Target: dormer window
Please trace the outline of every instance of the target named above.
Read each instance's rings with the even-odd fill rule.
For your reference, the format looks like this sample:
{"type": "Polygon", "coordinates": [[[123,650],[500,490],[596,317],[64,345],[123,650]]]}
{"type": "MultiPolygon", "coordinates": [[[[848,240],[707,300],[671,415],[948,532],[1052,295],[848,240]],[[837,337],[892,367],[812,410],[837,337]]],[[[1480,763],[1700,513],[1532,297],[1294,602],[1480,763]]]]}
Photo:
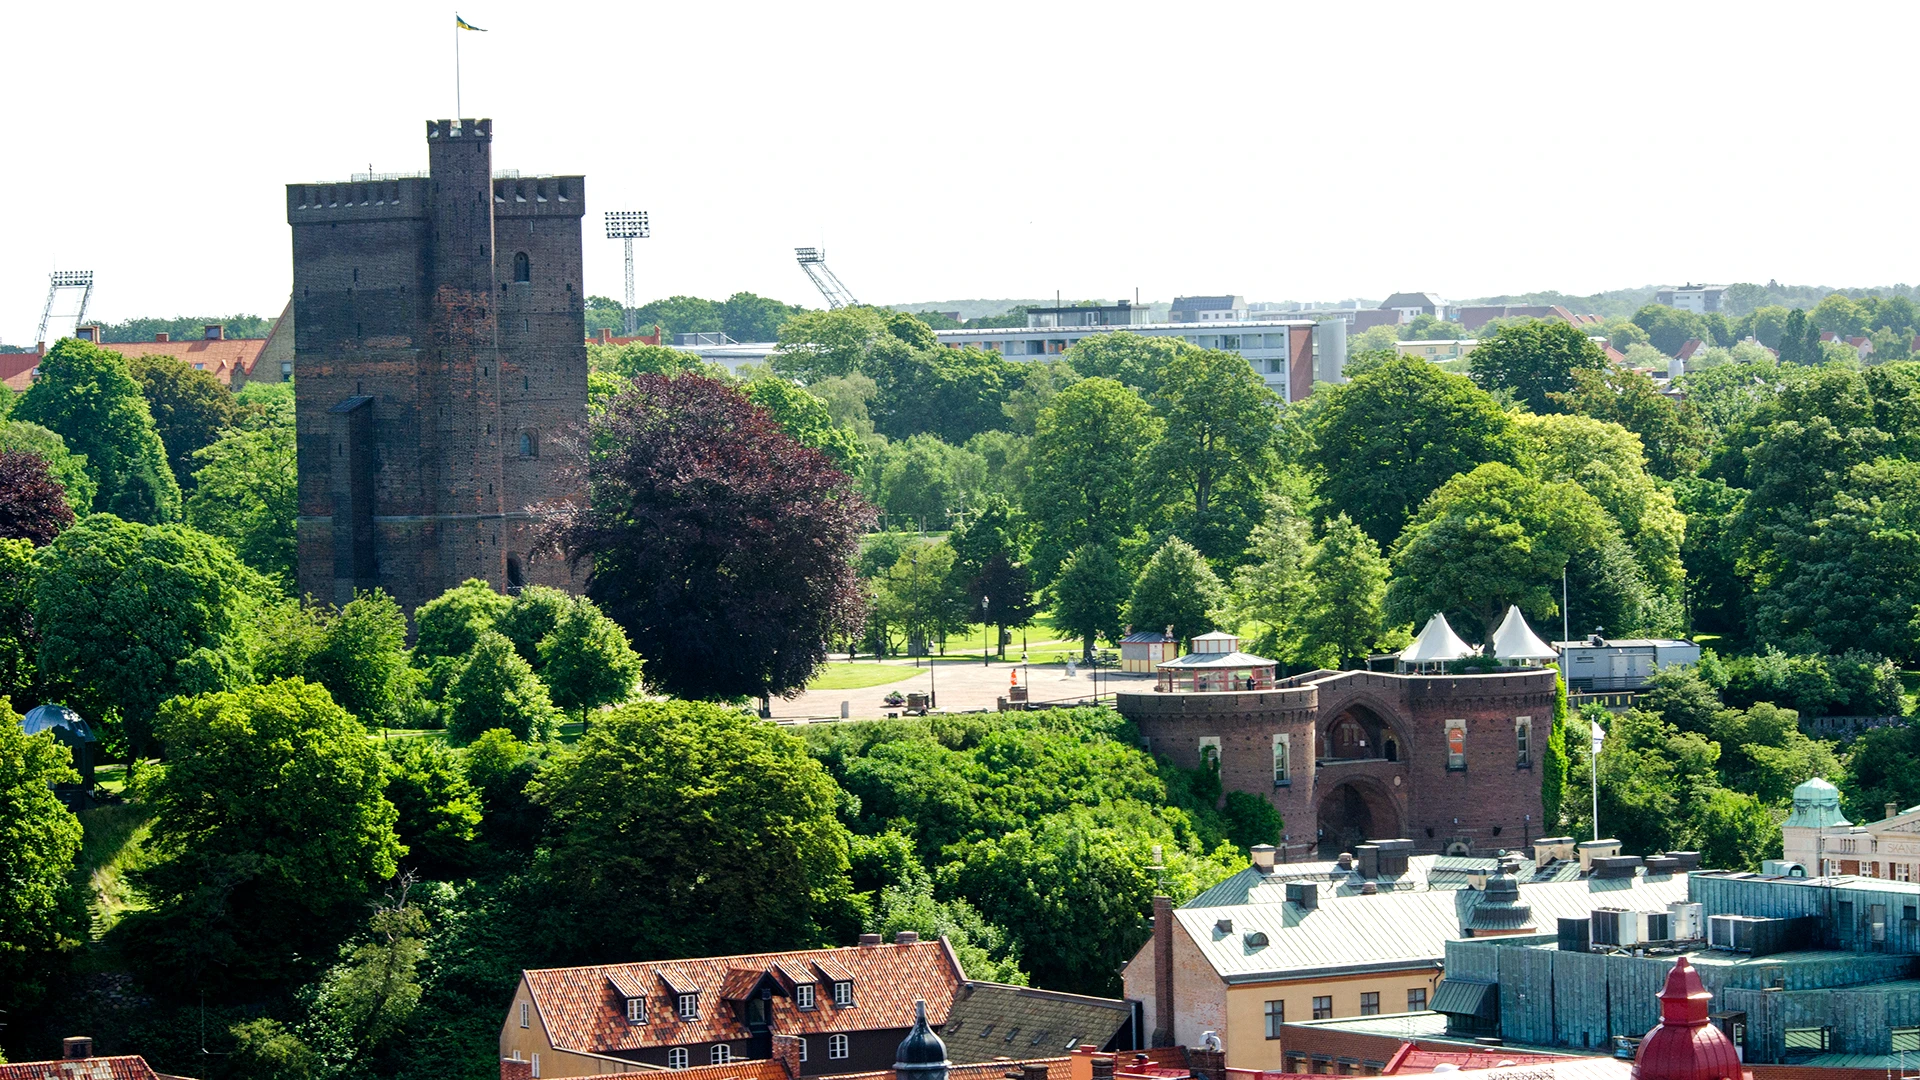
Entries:
{"type": "Polygon", "coordinates": [[[800,1009],[813,1009],[815,1005],[815,986],[810,983],[803,983],[796,986],[795,995],[795,1006],[800,1009]]]}
{"type": "Polygon", "coordinates": [[[644,1023],[646,1019],[645,999],[640,997],[631,997],[626,1000],[626,1013],[629,1023],[644,1023]]]}
{"type": "Polygon", "coordinates": [[[698,1018],[698,993],[684,993],[677,996],[677,1014],[680,1019],[690,1021],[698,1018]]]}
{"type": "Polygon", "coordinates": [[[853,1002],[853,985],[851,981],[834,981],[833,986],[833,1002],[835,1006],[851,1006],[853,1002]]]}

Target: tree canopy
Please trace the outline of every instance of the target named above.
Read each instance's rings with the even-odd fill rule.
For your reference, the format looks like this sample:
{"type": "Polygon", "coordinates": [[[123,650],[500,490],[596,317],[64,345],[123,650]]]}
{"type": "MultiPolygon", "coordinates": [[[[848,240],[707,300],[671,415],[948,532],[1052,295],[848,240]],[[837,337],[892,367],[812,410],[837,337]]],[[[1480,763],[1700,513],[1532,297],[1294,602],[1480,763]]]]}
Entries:
{"type": "Polygon", "coordinates": [[[178,520],[181,509],[180,490],[146,400],[125,359],[116,353],[70,337],[55,344],[40,361],[37,378],[12,410],[12,418],[39,424],[60,435],[71,452],[84,456],[97,486],[93,509],[151,525],[178,520]]]}
{"type": "Polygon", "coordinates": [[[594,422],[589,505],[553,527],[569,558],[592,561],[587,594],[625,630],[655,683],[672,694],[695,698],[791,693],[801,688],[824,660],[828,644],[858,632],[865,608],[853,569],[861,532],[873,522],[873,511],[824,455],[801,445],[738,392],[706,378],[642,376],[594,422]]]}

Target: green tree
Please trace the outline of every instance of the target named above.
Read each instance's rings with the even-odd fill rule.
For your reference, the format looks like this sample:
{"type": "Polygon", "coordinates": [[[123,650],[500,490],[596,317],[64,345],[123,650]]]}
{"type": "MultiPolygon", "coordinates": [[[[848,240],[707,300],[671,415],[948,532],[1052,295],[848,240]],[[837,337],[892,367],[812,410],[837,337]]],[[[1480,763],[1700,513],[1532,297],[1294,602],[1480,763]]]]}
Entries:
{"type": "Polygon", "coordinates": [[[33,1003],[46,989],[55,957],[79,946],[87,918],[84,900],[74,883],[72,869],[81,850],[82,829],[79,820],[53,795],[52,784],[78,782],[69,751],[47,734],[27,736],[22,729],[19,714],[0,699],[0,823],[0,876],[8,885],[0,894],[0,997],[0,1005],[21,1006],[33,1003]]]}
{"type": "Polygon", "coordinates": [[[34,383],[14,407],[10,418],[40,424],[60,435],[70,451],[84,456],[98,486],[93,508],[136,521],[159,524],[180,518],[180,491],[141,389],[121,355],[75,339],[62,339],[41,360],[34,383]]]}
{"type": "Polygon", "coordinates": [[[1151,337],[1124,331],[1087,336],[1074,343],[1065,354],[1065,361],[1082,377],[1109,379],[1132,388],[1148,398],[1158,397],[1166,371],[1175,358],[1199,350],[1179,338],[1151,337]]]}
{"type": "Polygon", "coordinates": [[[720,305],[699,297],[677,295],[666,298],[650,301],[635,308],[636,326],[650,327],[658,323],[667,338],[681,334],[721,331],[723,326],[720,305]]]}
{"type": "Polygon", "coordinates": [[[1509,390],[1515,399],[1538,414],[1556,410],[1554,395],[1573,391],[1576,371],[1604,371],[1610,366],[1603,351],[1580,329],[1559,320],[1544,320],[1504,327],[1481,340],[1468,359],[1473,380],[1486,391],[1509,390]]]}
{"type": "Polygon", "coordinates": [[[197,529],[226,541],[244,563],[290,590],[295,583],[297,550],[295,528],[298,505],[295,435],[291,424],[252,430],[231,431],[212,444],[193,453],[194,483],[186,502],[186,520],[197,529]]]}
{"type": "Polygon", "coordinates": [[[934,343],[907,352],[899,349],[877,350],[867,358],[865,369],[878,386],[870,411],[876,430],[890,438],[902,438],[927,432],[959,445],[981,432],[1001,427],[1005,421],[1003,407],[1020,381],[1017,366],[996,353],[972,347],[952,349],[934,343]]]}
{"type": "Polygon", "coordinates": [[[983,623],[989,621],[1002,632],[995,637],[1000,655],[1005,657],[1005,630],[1027,626],[1037,612],[1031,573],[1024,558],[1024,536],[1026,529],[1025,516],[1002,496],[989,496],[975,512],[962,519],[947,539],[955,554],[953,580],[973,612],[983,623]],[[988,602],[983,612],[978,602],[982,597],[988,602]]]}
{"type": "Polygon", "coordinates": [[[1745,334],[1753,336],[1759,343],[1769,348],[1779,348],[1789,317],[1789,310],[1779,305],[1766,305],[1758,308],[1742,319],[1736,328],[1736,332],[1744,330],[1745,334]]]}
{"type": "Polygon", "coordinates": [[[357,1060],[364,1060],[403,1029],[421,1001],[423,989],[420,967],[426,957],[427,918],[419,908],[406,902],[404,887],[400,896],[378,906],[369,920],[368,937],[322,977],[313,1010],[315,1020],[357,1060]]]}
{"type": "Polygon", "coordinates": [[[33,544],[25,539],[0,539],[0,695],[17,701],[37,700],[39,635],[33,611],[36,580],[39,573],[33,544]]]}
{"type": "Polygon", "coordinates": [[[1711,342],[1711,332],[1700,314],[1659,304],[1647,304],[1633,315],[1633,322],[1647,333],[1651,345],[1667,356],[1674,356],[1688,340],[1699,339],[1711,342]]]}
{"type": "Polygon", "coordinates": [[[785,323],[794,316],[806,313],[805,308],[743,291],[735,293],[719,305],[722,330],[736,342],[773,342],[785,323]]]}
{"type": "Polygon", "coordinates": [[[446,692],[448,736],[462,745],[493,729],[505,729],[521,740],[546,739],[559,716],[546,687],[505,636],[490,630],[481,632],[446,692]]]}
{"type": "Polygon", "coordinates": [[[1715,788],[1701,796],[1696,796],[1689,805],[1679,843],[1701,854],[1702,864],[1737,871],[1756,871],[1765,859],[1779,858],[1782,848],[1782,833],[1780,824],[1764,802],[1754,795],[1723,788],[1715,788]]]}
{"type": "Polygon", "coordinates": [[[1438,487],[1455,475],[1489,462],[1516,463],[1522,446],[1510,416],[1489,396],[1464,377],[1443,372],[1422,359],[1402,357],[1387,362],[1344,385],[1332,388],[1308,425],[1313,444],[1304,454],[1305,463],[1316,472],[1328,514],[1344,512],[1382,546],[1393,543],[1416,508],[1438,487]]]}
{"type": "Polygon", "coordinates": [[[653,374],[675,377],[683,374],[708,372],[709,366],[695,353],[665,346],[634,342],[623,345],[588,345],[589,368],[592,372],[615,376],[628,381],[641,374],[653,374]]]}
{"type": "Polygon", "coordinates": [[[538,642],[537,653],[540,674],[556,707],[580,713],[584,721],[586,711],[605,705],[618,704],[634,693],[642,672],[642,659],[633,651],[623,630],[586,598],[577,598],[560,616],[553,629],[538,642]]]}
{"type": "Polygon", "coordinates": [[[382,590],[358,593],[346,606],[324,617],[324,631],[317,651],[307,660],[305,677],[324,686],[338,704],[372,727],[391,722],[410,683],[411,670],[406,645],[406,621],[396,601],[382,590]]]}
{"type": "Polygon", "coordinates": [[[1305,568],[1312,549],[1312,523],[1297,513],[1292,498],[1270,493],[1264,521],[1251,532],[1247,561],[1234,571],[1229,600],[1230,617],[1237,624],[1256,623],[1262,627],[1250,648],[1261,655],[1291,659],[1300,649],[1300,624],[1306,605],[1309,582],[1305,568]]]}
{"type": "Polygon", "coordinates": [[[1397,621],[1418,623],[1440,610],[1486,641],[1509,606],[1517,604],[1537,620],[1560,612],[1556,600],[1561,574],[1574,556],[1595,553],[1610,537],[1617,542],[1617,530],[1597,502],[1574,483],[1541,482],[1503,464],[1488,464],[1449,481],[1433,494],[1393,548],[1394,577],[1388,593],[1388,609],[1397,621]]]}
{"type": "Polygon", "coordinates": [[[34,607],[41,673],[72,688],[72,704],[91,719],[116,714],[135,755],[145,754],[151,725],[161,703],[177,695],[225,688],[246,678],[245,631],[263,584],[218,541],[180,525],[150,526],[123,521],[109,514],[96,514],[79,522],[38,553],[34,607]]]}
{"type": "Polygon", "coordinates": [[[811,312],[791,318],[780,328],[779,347],[769,361],[776,372],[809,382],[861,373],[873,376],[869,366],[876,349],[885,357],[937,345],[930,330],[912,316],[859,306],[811,312]]]}
{"type": "Polygon", "coordinates": [[[886,445],[875,457],[869,473],[874,501],[889,514],[935,530],[945,528],[949,515],[965,510],[985,483],[985,463],[978,457],[931,434],[920,434],[886,445]]]}
{"type": "Polygon", "coordinates": [[[1193,546],[1176,536],[1168,538],[1148,561],[1136,581],[1128,604],[1128,618],[1134,625],[1148,628],[1171,626],[1175,637],[1182,642],[1214,629],[1213,614],[1225,608],[1227,597],[1225,587],[1202,556],[1193,546]]]}
{"type": "Polygon", "coordinates": [[[0,421],[0,451],[13,451],[33,453],[46,460],[49,472],[64,488],[67,502],[77,516],[84,516],[91,511],[97,487],[83,457],[69,451],[62,436],[40,425],[16,419],[0,421]]]}
{"type": "Polygon", "coordinates": [[[182,491],[191,491],[196,452],[211,445],[239,420],[240,410],[232,392],[211,372],[195,369],[175,358],[160,354],[132,357],[128,362],[130,372],[140,386],[175,477],[182,491]]]}
{"type": "Polygon", "coordinates": [[[694,702],[648,702],[615,709],[583,736],[575,753],[555,758],[539,775],[532,797],[552,814],[552,841],[536,864],[560,958],[693,956],[794,947],[843,939],[856,925],[849,894],[847,832],[835,816],[843,796],[797,737],[730,708],[694,702]],[[725,859],[727,873],[714,873],[715,858],[725,859]]]}
{"type": "Polygon", "coordinates": [[[470,651],[484,632],[492,630],[513,605],[512,600],[496,592],[488,582],[477,579],[469,579],[416,609],[414,615],[416,630],[416,653],[423,657],[461,657],[470,651]]]}
{"type": "Polygon", "coordinates": [[[1248,533],[1259,518],[1266,479],[1276,468],[1275,408],[1281,401],[1239,353],[1198,349],[1179,352],[1163,368],[1160,392],[1163,433],[1148,455],[1149,475],[1166,495],[1162,502],[1171,530],[1189,538],[1204,555],[1226,563],[1237,562],[1245,549],[1248,533]]]}
{"type": "Polygon", "coordinates": [[[1711,734],[1723,751],[1719,762],[1722,786],[1756,797],[1764,806],[1781,807],[1789,806],[1793,788],[1811,776],[1839,777],[1841,764],[1828,743],[1811,739],[1799,731],[1797,713],[1762,701],[1745,710],[1724,709],[1715,719],[1711,734]]]}
{"type": "Polygon", "coordinates": [[[1084,660],[1091,661],[1096,636],[1104,637],[1110,642],[1117,642],[1122,635],[1122,612],[1131,592],[1131,582],[1109,548],[1099,544],[1087,544],[1074,551],[1062,565],[1050,588],[1054,606],[1053,623],[1067,633],[1082,640],[1084,660]]]}
{"type": "Polygon", "coordinates": [[[1137,392],[1111,379],[1088,378],[1060,392],[1038,418],[1030,450],[1032,476],[1025,503],[1034,526],[1036,540],[1034,560],[1040,579],[1048,581],[1068,554],[1090,543],[1114,548],[1133,537],[1143,516],[1142,472],[1146,451],[1158,439],[1162,425],[1137,392]]]}
{"type": "Polygon", "coordinates": [[[1810,313],[1810,320],[1819,330],[1833,333],[1843,338],[1866,335],[1871,318],[1870,311],[1860,303],[1840,293],[1831,293],[1817,304],[1810,313]]]}
{"type": "Polygon", "coordinates": [[[768,412],[797,441],[826,455],[843,471],[857,473],[864,454],[854,431],[835,422],[825,400],[786,379],[772,377],[756,379],[748,383],[745,390],[748,399],[768,412]]]}
{"type": "Polygon", "coordinates": [[[542,585],[525,586],[512,597],[507,608],[491,623],[491,628],[508,638],[514,645],[516,651],[539,671],[538,645],[541,640],[553,632],[563,615],[575,602],[575,598],[562,590],[542,585]]]}
{"type": "Polygon", "coordinates": [[[386,745],[387,771],[384,795],[397,811],[396,832],[412,864],[440,873],[466,866],[482,817],[481,800],[456,753],[425,737],[397,739],[386,745]]]}
{"type": "Polygon", "coordinates": [[[123,944],[150,972],[172,976],[173,985],[239,993],[299,976],[357,923],[371,887],[394,874],[400,847],[394,833],[396,811],[383,795],[387,775],[379,753],[360,724],[317,686],[298,680],[283,681],[170,700],[162,711],[157,732],[168,753],[168,764],[147,790],[156,815],[146,849],[150,861],[133,874],[136,885],[153,907],[122,920],[123,944]]]}
{"type": "Polygon", "coordinates": [[[1552,827],[1562,819],[1563,808],[1569,776],[1569,761],[1567,743],[1571,733],[1566,682],[1562,672],[1555,670],[1556,688],[1549,737],[1543,752],[1540,756],[1543,813],[1542,820],[1545,827],[1552,827]]]}
{"type": "Polygon", "coordinates": [[[898,628],[906,634],[909,642],[925,649],[953,634],[961,632],[967,624],[968,601],[955,584],[953,548],[946,542],[942,541],[905,551],[878,583],[877,614],[887,625],[898,628]]]}
{"type": "Polygon", "coordinates": [[[1549,394],[1561,409],[1623,427],[1640,438],[1648,460],[1648,469],[1663,479],[1673,480],[1694,471],[1699,465],[1706,442],[1696,411],[1686,398],[1677,403],[1646,374],[1610,364],[1602,369],[1579,369],[1573,372],[1571,391],[1549,394]]]}
{"type": "Polygon", "coordinates": [[[1304,567],[1311,594],[1300,621],[1302,657],[1325,666],[1344,668],[1364,661],[1388,631],[1385,604],[1391,571],[1377,544],[1343,513],[1330,520],[1304,567]]]}

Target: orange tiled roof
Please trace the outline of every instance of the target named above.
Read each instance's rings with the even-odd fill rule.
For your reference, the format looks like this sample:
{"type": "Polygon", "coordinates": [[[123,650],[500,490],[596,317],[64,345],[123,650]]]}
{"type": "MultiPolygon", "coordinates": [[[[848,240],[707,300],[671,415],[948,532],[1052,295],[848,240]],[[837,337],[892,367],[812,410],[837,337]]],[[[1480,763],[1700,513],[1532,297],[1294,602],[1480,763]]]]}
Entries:
{"type": "Polygon", "coordinates": [[[17,392],[24,392],[31,384],[34,373],[42,356],[36,352],[0,354],[0,383],[17,392]]]}
{"type": "MultiPolygon", "coordinates": [[[[1021,1071],[1023,1066],[1031,1064],[1046,1064],[1048,1080],[1071,1080],[1071,1058],[1063,1056],[1047,1058],[1000,1060],[949,1066],[948,1080],[1000,1080],[1008,1074],[1021,1071]]],[[[891,1080],[895,1074],[890,1070],[861,1073],[831,1074],[835,1080],[891,1080]]],[[[681,1074],[676,1073],[671,1080],[680,1080],[681,1074]]]]}
{"type": "MultiPolygon", "coordinates": [[[[671,1080],[792,1080],[786,1068],[778,1059],[759,1059],[733,1062],[726,1064],[700,1066],[671,1071],[671,1080]]],[[[531,1077],[531,1062],[502,1061],[502,1079],[531,1077]]],[[[577,1080],[634,1080],[635,1071],[614,1074],[599,1074],[577,1078],[577,1080]]],[[[660,1077],[669,1076],[667,1072],[659,1072],[660,1077]]]]}
{"type": "Polygon", "coordinates": [[[105,342],[102,347],[119,353],[129,359],[142,356],[163,355],[179,359],[190,367],[210,372],[224,384],[232,384],[235,371],[240,371],[242,379],[250,375],[267,339],[190,339],[177,341],[105,342]]]}
{"type": "Polygon", "coordinates": [[[925,999],[930,1023],[943,1024],[964,974],[945,940],[574,968],[529,970],[522,973],[554,1047],[593,1053],[750,1038],[725,995],[750,993],[766,975],[774,987],[772,1029],[775,1033],[799,1035],[906,1028],[913,1024],[915,999],[925,999]],[[795,1007],[780,973],[804,974],[816,984],[815,1007],[804,1011],[795,1007]],[[628,1022],[624,996],[616,985],[639,986],[647,992],[646,1022],[638,1024],[628,1022]],[[849,975],[853,984],[853,1005],[835,1007],[826,971],[849,975]],[[699,1017],[689,1022],[678,1019],[674,994],[697,990],[699,1017]]]}
{"type": "Polygon", "coordinates": [[[114,1056],[67,1060],[56,1060],[0,1065],[0,1080],[156,1080],[157,1075],[141,1056],[114,1056]]]}

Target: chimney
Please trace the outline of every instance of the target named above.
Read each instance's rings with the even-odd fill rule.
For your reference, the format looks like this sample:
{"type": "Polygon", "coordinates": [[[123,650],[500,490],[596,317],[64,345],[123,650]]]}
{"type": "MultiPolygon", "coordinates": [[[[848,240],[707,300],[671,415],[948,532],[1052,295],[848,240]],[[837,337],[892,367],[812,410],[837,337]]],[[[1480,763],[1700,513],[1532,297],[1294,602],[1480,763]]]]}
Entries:
{"type": "Polygon", "coordinates": [[[1274,872],[1276,848],[1269,844],[1259,844],[1251,847],[1252,867],[1261,874],[1268,875],[1274,872]]]}
{"type": "Polygon", "coordinates": [[[906,945],[918,943],[919,936],[917,931],[907,930],[903,930],[896,933],[895,944],[902,945],[906,945]]]}
{"type": "Polygon", "coordinates": [[[170,341],[170,333],[165,331],[159,331],[155,333],[154,341],[158,343],[166,343],[170,341]]]}
{"type": "MultiPolygon", "coordinates": [[[[1153,900],[1153,925],[1155,1000],[1155,1017],[1152,1045],[1158,1047],[1173,1046],[1175,998],[1174,989],[1173,950],[1174,915],[1170,896],[1155,896],[1153,900]]],[[[1111,1079],[1113,1066],[1112,1058],[1104,1058],[1107,1080],[1111,1079]]],[[[1094,1077],[1100,1080],[1101,1058],[1095,1058],[1094,1077]]]]}
{"type": "Polygon", "coordinates": [[[1884,804],[1884,818],[1890,819],[1898,815],[1898,804],[1894,802],[1888,802],[1884,804]]]}
{"type": "Polygon", "coordinates": [[[1093,1080],[1113,1080],[1115,1068],[1115,1060],[1113,1056],[1104,1054],[1095,1056],[1092,1060],[1092,1074],[1093,1080]]]}
{"type": "Polygon", "coordinates": [[[1226,1080],[1225,1061],[1224,1051],[1210,1047],[1188,1047],[1187,1052],[1189,1070],[1193,1080],[1226,1080]]]}
{"type": "Polygon", "coordinates": [[[1023,1065],[1021,1069],[1021,1080],[1048,1080],[1049,1068],[1045,1063],[1029,1063],[1023,1065]]]}
{"type": "Polygon", "coordinates": [[[1615,856],[1619,854],[1622,846],[1618,839],[1604,839],[1580,842],[1577,846],[1582,871],[1591,871],[1594,858],[1615,856]]]}
{"type": "Polygon", "coordinates": [[[63,1039],[63,1060],[81,1060],[93,1057],[93,1040],[87,1036],[76,1036],[63,1039]]]}
{"type": "Polygon", "coordinates": [[[1360,874],[1364,879],[1377,879],[1380,874],[1380,849],[1375,843],[1356,845],[1354,853],[1360,874]]]}
{"type": "Polygon", "coordinates": [[[95,325],[77,327],[74,335],[77,339],[97,344],[101,342],[102,336],[100,327],[95,325]]]}
{"type": "Polygon", "coordinates": [[[225,340],[224,324],[206,324],[204,328],[204,339],[212,341],[225,340]]]}
{"type": "Polygon", "coordinates": [[[880,945],[882,941],[881,935],[877,933],[862,933],[857,940],[860,947],[872,947],[880,945]]]}
{"type": "Polygon", "coordinates": [[[801,1041],[798,1036],[774,1033],[771,1037],[769,1057],[782,1065],[789,1080],[798,1080],[802,1073],[802,1067],[800,1059],[801,1041]]]}

